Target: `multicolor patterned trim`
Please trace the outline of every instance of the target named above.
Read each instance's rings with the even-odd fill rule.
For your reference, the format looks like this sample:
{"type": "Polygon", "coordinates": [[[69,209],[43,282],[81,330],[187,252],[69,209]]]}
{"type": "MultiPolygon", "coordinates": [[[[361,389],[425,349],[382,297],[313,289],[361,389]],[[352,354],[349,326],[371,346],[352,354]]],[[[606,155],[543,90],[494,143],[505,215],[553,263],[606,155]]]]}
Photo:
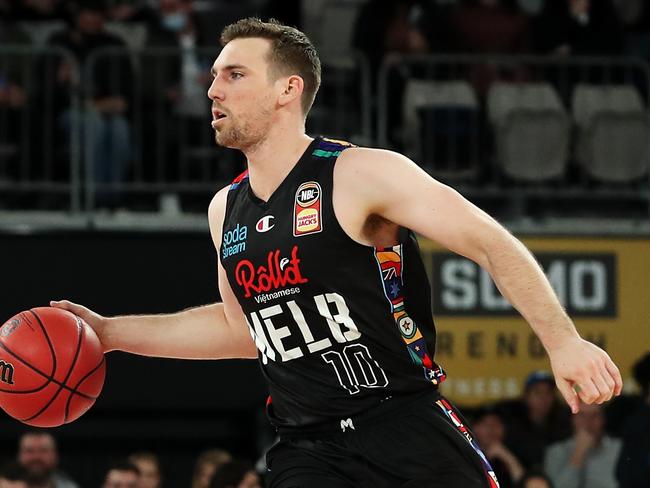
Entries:
{"type": "Polygon", "coordinates": [[[450,421],[463,436],[478,455],[481,460],[485,474],[488,480],[490,488],[500,488],[500,486],[493,469],[488,460],[473,438],[471,434],[451,405],[450,403],[443,399],[441,399],[436,401],[436,403],[450,421]]]}
{"type": "Polygon", "coordinates": [[[394,319],[411,358],[415,364],[422,366],[425,378],[435,385],[442,383],[446,377],[443,369],[434,362],[428,352],[426,343],[416,323],[408,314],[404,305],[402,272],[403,268],[402,257],[402,244],[393,247],[383,248],[375,248],[374,253],[381,274],[385,296],[389,302],[394,319]]]}
{"type": "Polygon", "coordinates": [[[231,184],[229,191],[235,190],[242,182],[248,178],[248,170],[245,170],[245,171],[235,178],[231,184]]]}
{"type": "Polygon", "coordinates": [[[346,141],[342,141],[338,140],[323,138],[318,144],[312,153],[313,156],[324,158],[337,157],[340,155],[342,151],[350,147],[355,147],[354,145],[346,141]]]}

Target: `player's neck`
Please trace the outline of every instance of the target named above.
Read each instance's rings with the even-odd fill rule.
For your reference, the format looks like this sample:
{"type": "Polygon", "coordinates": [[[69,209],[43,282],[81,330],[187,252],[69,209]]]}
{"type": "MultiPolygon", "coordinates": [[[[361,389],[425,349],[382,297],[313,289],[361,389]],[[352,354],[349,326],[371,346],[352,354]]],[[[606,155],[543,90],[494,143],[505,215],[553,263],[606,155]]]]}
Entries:
{"type": "Polygon", "coordinates": [[[244,151],[248,161],[249,177],[251,188],[256,196],[266,202],[282,182],[300,158],[312,140],[304,131],[304,126],[288,127],[279,124],[272,128],[268,135],[257,145],[244,151]]]}

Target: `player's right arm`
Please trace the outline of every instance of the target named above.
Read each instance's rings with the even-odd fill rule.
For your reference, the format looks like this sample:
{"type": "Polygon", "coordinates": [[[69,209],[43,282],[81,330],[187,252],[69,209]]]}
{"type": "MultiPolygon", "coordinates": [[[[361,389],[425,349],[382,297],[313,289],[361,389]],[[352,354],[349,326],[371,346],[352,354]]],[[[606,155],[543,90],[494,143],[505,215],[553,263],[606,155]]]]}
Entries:
{"type": "MultiPolygon", "coordinates": [[[[171,314],[104,317],[83,306],[66,300],[51,302],[52,306],[68,310],[80,317],[90,325],[98,335],[106,351],[119,350],[147,356],[194,359],[257,358],[257,350],[249,332],[243,313],[226,278],[224,270],[219,261],[218,268],[218,278],[222,302],[198,307],[171,314]]],[[[221,239],[221,232],[228,188],[225,188],[216,194],[210,205],[208,214],[211,234],[218,255],[221,239]]]]}

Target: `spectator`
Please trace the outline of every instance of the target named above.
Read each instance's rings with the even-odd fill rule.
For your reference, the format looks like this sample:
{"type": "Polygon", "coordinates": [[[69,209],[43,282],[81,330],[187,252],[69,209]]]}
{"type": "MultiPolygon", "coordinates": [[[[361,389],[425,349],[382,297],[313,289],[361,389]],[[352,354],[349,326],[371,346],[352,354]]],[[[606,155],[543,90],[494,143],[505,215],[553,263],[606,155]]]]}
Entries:
{"type": "Polygon", "coordinates": [[[3,467],[0,471],[0,488],[28,488],[27,479],[27,472],[22,466],[13,463],[3,467]]]}
{"type": "Polygon", "coordinates": [[[177,177],[173,167],[168,167],[164,173],[160,169],[164,167],[163,162],[170,162],[177,166],[179,145],[187,146],[198,145],[202,135],[205,145],[213,143],[211,134],[205,130],[205,121],[210,118],[210,104],[205,94],[211,80],[210,69],[212,60],[200,51],[205,44],[200,34],[192,8],[192,2],[188,0],[160,0],[156,20],[151,24],[146,42],[146,48],[156,48],[152,54],[143,56],[142,84],[145,88],[144,112],[155,114],[155,123],[145,125],[143,147],[147,168],[159,167],[157,179],[177,177]],[[173,155],[166,161],[159,161],[167,155],[173,155]]]}
{"type": "MultiPolygon", "coordinates": [[[[383,60],[388,56],[396,54],[403,55],[426,53],[430,48],[427,34],[423,29],[425,10],[423,6],[425,2],[421,0],[370,0],[360,8],[355,23],[352,42],[354,48],[363,54],[369,63],[371,87],[372,92],[376,94],[378,74],[383,60]]],[[[390,95],[386,101],[388,113],[389,132],[393,144],[400,144],[399,136],[402,118],[402,103],[405,86],[405,81],[402,75],[392,71],[388,78],[388,82],[390,95]]],[[[428,18],[434,18],[431,14],[428,18]]]]}
{"type": "Polygon", "coordinates": [[[625,30],[625,53],[631,56],[640,56],[650,61],[650,4],[645,0],[615,0],[615,5],[620,18],[625,30]]]}
{"type": "MultiPolygon", "coordinates": [[[[28,115],[27,107],[29,76],[32,58],[23,51],[4,53],[0,68],[0,168],[8,167],[8,174],[0,173],[0,178],[6,177],[13,178],[19,173],[16,161],[21,153],[21,144],[28,144],[28,135],[21,131],[25,125],[25,119],[28,115]],[[9,159],[9,164],[5,164],[5,158],[9,159]]],[[[19,49],[24,48],[30,45],[30,38],[20,27],[0,17],[0,46],[11,49],[15,47],[19,49]]]]}
{"type": "Polygon", "coordinates": [[[49,433],[45,431],[29,431],[22,435],[19,440],[18,463],[27,471],[28,488],[77,488],[77,485],[63,473],[58,470],[58,454],[56,442],[53,436],[49,433]]]}
{"type": "Polygon", "coordinates": [[[128,461],[118,461],[110,466],[106,474],[102,488],[138,488],[138,486],[140,475],[138,468],[132,463],[128,461]]]}
{"type": "Polygon", "coordinates": [[[66,2],[63,0],[16,0],[13,9],[13,16],[15,20],[26,21],[49,21],[66,20],[68,15],[68,11],[66,7],[66,2]]]}
{"type": "Polygon", "coordinates": [[[505,402],[499,407],[506,424],[506,444],[523,464],[526,469],[541,469],[543,462],[545,448],[550,444],[569,437],[571,432],[569,416],[569,411],[558,399],[553,377],[548,372],[532,372],[526,380],[524,388],[523,399],[505,402]]]}
{"type": "Polygon", "coordinates": [[[623,433],[621,453],[617,463],[616,474],[620,488],[647,488],[650,483],[650,351],[634,364],[633,371],[634,378],[641,390],[643,404],[629,416],[623,433]]]}
{"type": "Polygon", "coordinates": [[[376,74],[385,56],[392,53],[407,54],[422,53],[428,51],[429,47],[425,33],[419,28],[418,20],[423,12],[421,2],[417,0],[371,0],[362,6],[356,20],[353,37],[353,46],[364,54],[370,63],[372,72],[376,74]]]}
{"type": "Polygon", "coordinates": [[[518,488],[553,488],[551,481],[546,475],[540,472],[534,471],[529,471],[524,476],[516,486],[518,488]]]}
{"type": "MultiPolygon", "coordinates": [[[[481,54],[521,54],[529,51],[530,26],[526,16],[521,13],[513,0],[462,0],[452,12],[451,17],[451,23],[455,46],[458,51],[481,54]]],[[[491,63],[472,66],[469,77],[479,96],[485,96],[491,84],[498,80],[520,81],[525,79],[529,76],[523,66],[514,65],[500,66],[491,63]]]]}
{"type": "Polygon", "coordinates": [[[548,0],[545,4],[535,31],[535,39],[534,43],[538,52],[562,55],[609,55],[621,53],[623,46],[623,33],[621,24],[611,0],[548,0]]]}
{"type": "Polygon", "coordinates": [[[621,448],[620,440],[611,438],[605,435],[605,419],[602,405],[595,404],[589,405],[582,404],[578,413],[572,417],[573,435],[570,439],[551,445],[546,452],[544,466],[546,474],[550,477],[554,484],[562,488],[617,488],[617,483],[615,477],[615,467],[621,448]]]}
{"type": "Polygon", "coordinates": [[[139,452],[129,456],[128,460],[138,468],[140,474],[139,479],[138,488],[160,488],[162,483],[160,464],[158,457],[154,454],[149,452],[139,452]]]}
{"type": "Polygon", "coordinates": [[[120,22],[151,22],[155,15],[151,2],[146,0],[119,0],[111,2],[108,13],[108,17],[113,21],[120,22]]]}
{"type": "MultiPolygon", "coordinates": [[[[126,49],[124,42],[105,30],[106,13],[102,2],[98,0],[89,0],[78,4],[73,16],[73,23],[70,29],[53,35],[48,44],[65,48],[72,52],[82,68],[82,73],[75,73],[73,67],[63,59],[58,62],[50,79],[57,79],[59,108],[62,112],[60,124],[66,134],[72,130],[72,116],[69,97],[71,90],[79,87],[80,79],[89,89],[87,104],[82,112],[82,125],[86,130],[84,134],[85,142],[93,159],[94,181],[99,184],[113,184],[121,182],[125,175],[132,152],[130,125],[128,117],[133,79],[130,60],[127,52],[103,54],[101,58],[94,57],[89,79],[85,79],[87,67],[86,63],[103,48],[126,49]]],[[[104,192],[97,192],[97,205],[111,205],[115,203],[115,198],[104,192]]]]}
{"type": "Polygon", "coordinates": [[[241,461],[233,460],[222,465],[212,479],[209,486],[211,488],[261,488],[260,478],[249,463],[241,461]]]}
{"type": "Polygon", "coordinates": [[[451,21],[454,29],[455,41],[458,50],[463,52],[484,53],[499,53],[514,54],[526,52],[529,47],[529,26],[526,16],[519,11],[516,4],[513,0],[461,0],[452,13],[451,21]]]}
{"type": "Polygon", "coordinates": [[[473,426],[473,431],[479,445],[487,457],[500,483],[500,488],[511,488],[524,476],[524,469],[520,462],[516,457],[503,443],[505,435],[505,428],[501,416],[493,409],[485,408],[480,410],[474,417],[473,426]]]}
{"type": "Polygon", "coordinates": [[[232,461],[232,456],[227,451],[219,449],[211,449],[200,454],[196,462],[192,482],[192,488],[208,488],[212,479],[219,468],[226,463],[232,461]]]}

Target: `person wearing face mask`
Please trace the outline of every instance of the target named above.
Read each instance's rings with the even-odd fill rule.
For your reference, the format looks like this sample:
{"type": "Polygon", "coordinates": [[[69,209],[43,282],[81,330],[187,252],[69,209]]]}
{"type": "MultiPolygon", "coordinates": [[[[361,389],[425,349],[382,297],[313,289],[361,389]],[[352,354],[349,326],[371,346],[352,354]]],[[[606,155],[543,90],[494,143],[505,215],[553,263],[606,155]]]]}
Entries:
{"type": "Polygon", "coordinates": [[[210,60],[201,49],[206,45],[197,27],[190,0],[159,0],[156,20],[151,23],[145,45],[145,54],[142,59],[142,86],[147,87],[143,94],[144,113],[157,113],[156,123],[144,127],[143,157],[145,162],[145,173],[149,176],[158,166],[166,166],[165,177],[177,178],[175,167],[178,163],[178,157],[173,157],[161,162],[159,154],[178,154],[181,146],[210,145],[210,140],[196,140],[206,133],[200,129],[206,117],[210,117],[210,108],[204,97],[210,80],[209,67],[210,60]],[[163,144],[165,151],[157,150],[163,144]]]}

